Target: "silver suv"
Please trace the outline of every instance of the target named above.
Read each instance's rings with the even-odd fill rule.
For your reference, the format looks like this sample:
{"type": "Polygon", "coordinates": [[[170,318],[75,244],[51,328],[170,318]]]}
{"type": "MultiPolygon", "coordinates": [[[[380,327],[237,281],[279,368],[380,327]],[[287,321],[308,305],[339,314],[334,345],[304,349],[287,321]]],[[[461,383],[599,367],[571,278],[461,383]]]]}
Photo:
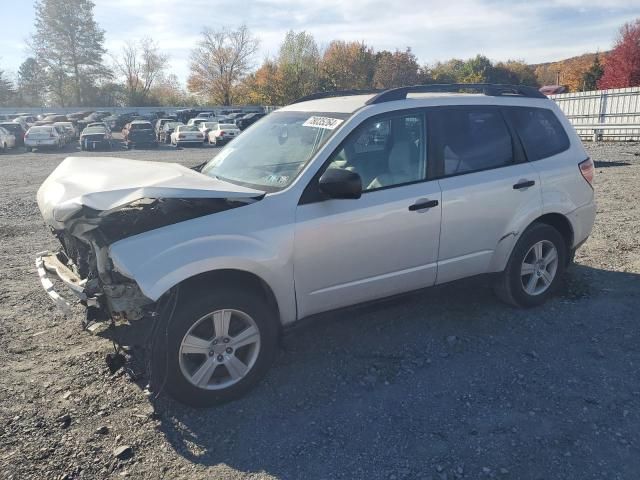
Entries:
{"type": "Polygon", "coordinates": [[[313,95],[270,114],[249,128],[207,163],[193,170],[176,164],[109,158],[66,158],[38,190],[38,203],[44,218],[63,245],[59,253],[44,252],[37,257],[38,272],[48,293],[61,308],[69,309],[66,301],[55,292],[49,277],[53,274],[65,283],[87,307],[88,317],[148,326],[152,386],[164,388],[182,402],[203,407],[235,398],[253,386],[266,372],[274,357],[281,328],[315,314],[480,274],[490,274],[498,297],[516,307],[538,306],[553,294],[576,249],[588,238],[594,222],[593,165],[576,134],[555,103],[530,87],[480,84],[407,87],[372,93],[349,92],[313,95]]]}

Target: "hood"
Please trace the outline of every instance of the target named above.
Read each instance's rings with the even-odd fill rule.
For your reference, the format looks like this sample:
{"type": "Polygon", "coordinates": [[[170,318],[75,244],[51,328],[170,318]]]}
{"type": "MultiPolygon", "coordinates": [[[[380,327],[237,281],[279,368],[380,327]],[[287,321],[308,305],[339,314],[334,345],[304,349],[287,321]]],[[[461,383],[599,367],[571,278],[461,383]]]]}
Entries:
{"type": "Polygon", "coordinates": [[[69,157],[62,162],[45,181],[39,189],[37,195],[37,202],[45,221],[54,228],[62,228],[64,221],[85,207],[100,211],[110,210],[144,198],[156,199],[165,198],[214,198],[231,199],[254,198],[263,196],[264,192],[231,184],[220,180],[208,177],[186,167],[172,163],[141,161],[110,157],[69,157]]]}

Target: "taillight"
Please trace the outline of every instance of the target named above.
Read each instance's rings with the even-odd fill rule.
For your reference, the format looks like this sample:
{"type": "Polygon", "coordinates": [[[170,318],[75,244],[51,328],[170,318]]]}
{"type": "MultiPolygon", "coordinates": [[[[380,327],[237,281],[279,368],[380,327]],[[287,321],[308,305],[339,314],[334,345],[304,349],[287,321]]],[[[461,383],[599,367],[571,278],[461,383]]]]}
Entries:
{"type": "Polygon", "coordinates": [[[222,130],[219,134],[220,136],[224,136],[225,131],[224,133],[222,130]]]}
{"type": "Polygon", "coordinates": [[[594,177],[595,173],[595,169],[593,161],[589,158],[586,159],[579,164],[579,168],[582,175],[587,182],[592,186],[593,186],[594,177]]]}

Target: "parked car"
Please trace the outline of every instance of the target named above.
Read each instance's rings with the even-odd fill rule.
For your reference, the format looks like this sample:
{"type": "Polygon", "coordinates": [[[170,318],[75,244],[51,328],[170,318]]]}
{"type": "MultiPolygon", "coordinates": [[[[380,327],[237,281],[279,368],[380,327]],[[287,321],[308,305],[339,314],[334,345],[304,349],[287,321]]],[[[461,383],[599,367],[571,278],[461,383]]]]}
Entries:
{"type": "Polygon", "coordinates": [[[20,146],[24,146],[24,136],[26,132],[21,125],[21,124],[13,122],[4,121],[0,122],[0,126],[6,130],[10,133],[14,135],[15,139],[15,145],[16,147],[20,146]]]}
{"type": "Polygon", "coordinates": [[[0,152],[5,153],[9,149],[15,148],[16,144],[16,138],[14,134],[2,126],[0,126],[0,152]]]}
{"type": "Polygon", "coordinates": [[[181,110],[176,110],[176,116],[177,120],[185,124],[192,118],[196,117],[200,112],[200,111],[192,109],[179,109],[181,110]]]}
{"type": "Polygon", "coordinates": [[[106,123],[112,131],[122,130],[126,124],[132,121],[132,114],[117,114],[119,115],[114,115],[103,118],[102,121],[106,123]]]}
{"type": "Polygon", "coordinates": [[[169,144],[171,143],[171,136],[177,126],[182,125],[182,123],[173,121],[175,122],[168,122],[164,124],[160,132],[159,141],[160,143],[169,144]]]}
{"type": "Polygon", "coordinates": [[[148,331],[152,370],[151,389],[162,389],[186,404],[206,406],[234,399],[246,392],[264,376],[275,356],[281,328],[312,315],[486,273],[500,299],[522,308],[540,305],[554,294],[576,250],[587,240],[595,220],[594,165],[569,122],[554,102],[531,87],[463,84],[418,86],[333,98],[334,93],[318,94],[274,111],[195,171],[176,164],[118,159],[65,159],[38,190],[38,206],[62,245],[62,250],[37,256],[38,271],[48,294],[65,309],[48,276],[57,276],[90,307],[90,316],[124,319],[148,331]],[[372,138],[386,132],[381,144],[372,138]]]}
{"type": "Polygon", "coordinates": [[[74,122],[74,121],[78,121],[85,118],[90,115],[94,113],[93,111],[81,111],[79,112],[75,112],[67,115],[68,120],[74,122]]]}
{"type": "Polygon", "coordinates": [[[95,126],[87,127],[80,133],[79,143],[82,150],[94,150],[103,149],[112,150],[112,140],[113,142],[111,131],[103,125],[99,124],[95,126]]]}
{"type": "Polygon", "coordinates": [[[156,135],[158,141],[160,141],[160,136],[164,125],[167,123],[174,121],[176,121],[170,118],[161,118],[156,121],[154,128],[156,135]]]}
{"type": "Polygon", "coordinates": [[[200,132],[203,134],[205,142],[209,142],[208,135],[211,130],[216,128],[218,124],[218,122],[214,121],[207,121],[201,123],[197,125],[200,132]]]}
{"type": "Polygon", "coordinates": [[[191,125],[198,126],[202,123],[207,122],[208,120],[204,118],[191,118],[187,123],[187,125],[191,125]]]}
{"type": "Polygon", "coordinates": [[[20,116],[16,118],[21,120],[20,124],[21,123],[22,125],[22,122],[26,123],[28,127],[30,127],[34,125],[37,120],[38,119],[34,116],[30,115],[20,115],[20,116]]]}
{"type": "Polygon", "coordinates": [[[57,122],[52,125],[58,126],[63,128],[67,137],[67,143],[75,142],[79,137],[78,132],[76,128],[73,123],[69,121],[70,122],[57,122]]]}
{"type": "Polygon", "coordinates": [[[52,124],[53,128],[57,131],[60,136],[62,140],[62,146],[66,145],[72,141],[72,137],[71,136],[64,127],[62,127],[59,123],[57,124],[52,124]]]}
{"type": "Polygon", "coordinates": [[[245,129],[254,123],[258,120],[267,114],[261,113],[250,113],[236,119],[235,122],[236,126],[241,130],[245,129]]]}
{"type": "Polygon", "coordinates": [[[52,124],[56,122],[67,122],[70,120],[64,115],[59,115],[55,114],[53,115],[49,115],[45,117],[41,120],[39,120],[34,124],[37,126],[44,125],[48,125],[52,124]]]}
{"type": "Polygon", "coordinates": [[[108,124],[104,122],[92,122],[94,123],[90,123],[85,127],[103,127],[108,130],[111,131],[111,130],[108,124]]]}
{"type": "Polygon", "coordinates": [[[214,120],[216,116],[214,112],[201,112],[197,114],[196,118],[200,119],[209,120],[214,120]]]}
{"type": "Polygon", "coordinates": [[[42,125],[38,126],[32,126],[26,133],[24,139],[26,150],[31,151],[35,149],[55,148],[59,149],[64,146],[64,138],[53,125],[42,125]]]}
{"type": "Polygon", "coordinates": [[[204,136],[195,125],[177,125],[174,131],[171,135],[171,143],[175,146],[184,146],[188,145],[197,146],[201,146],[204,142],[204,136]]]}
{"type": "Polygon", "coordinates": [[[38,121],[43,120],[47,117],[54,115],[56,115],[56,113],[54,112],[50,112],[48,113],[42,113],[37,115],[36,117],[38,121]]]}
{"type": "Polygon", "coordinates": [[[157,139],[152,125],[149,121],[135,120],[125,126],[123,133],[124,142],[127,148],[135,148],[143,146],[149,146],[154,148],[158,147],[157,139]]]}
{"type": "Polygon", "coordinates": [[[213,127],[208,134],[208,143],[215,145],[223,145],[232,140],[241,133],[241,132],[235,124],[227,123],[220,123],[213,127]]]}

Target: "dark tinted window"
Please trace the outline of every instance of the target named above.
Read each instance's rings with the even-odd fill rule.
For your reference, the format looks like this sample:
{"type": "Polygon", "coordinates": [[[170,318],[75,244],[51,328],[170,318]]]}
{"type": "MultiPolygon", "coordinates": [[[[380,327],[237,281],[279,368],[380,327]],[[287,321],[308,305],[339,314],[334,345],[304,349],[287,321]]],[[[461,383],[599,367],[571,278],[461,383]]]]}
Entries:
{"type": "Polygon", "coordinates": [[[444,175],[454,175],[504,166],[514,163],[512,139],[507,126],[500,112],[496,109],[476,108],[470,107],[437,110],[434,114],[438,128],[437,132],[439,156],[444,161],[444,175]]]}
{"type": "Polygon", "coordinates": [[[568,149],[570,145],[566,132],[557,118],[551,110],[539,108],[511,108],[509,112],[516,129],[522,141],[528,160],[536,160],[552,156],[568,149]]]}

